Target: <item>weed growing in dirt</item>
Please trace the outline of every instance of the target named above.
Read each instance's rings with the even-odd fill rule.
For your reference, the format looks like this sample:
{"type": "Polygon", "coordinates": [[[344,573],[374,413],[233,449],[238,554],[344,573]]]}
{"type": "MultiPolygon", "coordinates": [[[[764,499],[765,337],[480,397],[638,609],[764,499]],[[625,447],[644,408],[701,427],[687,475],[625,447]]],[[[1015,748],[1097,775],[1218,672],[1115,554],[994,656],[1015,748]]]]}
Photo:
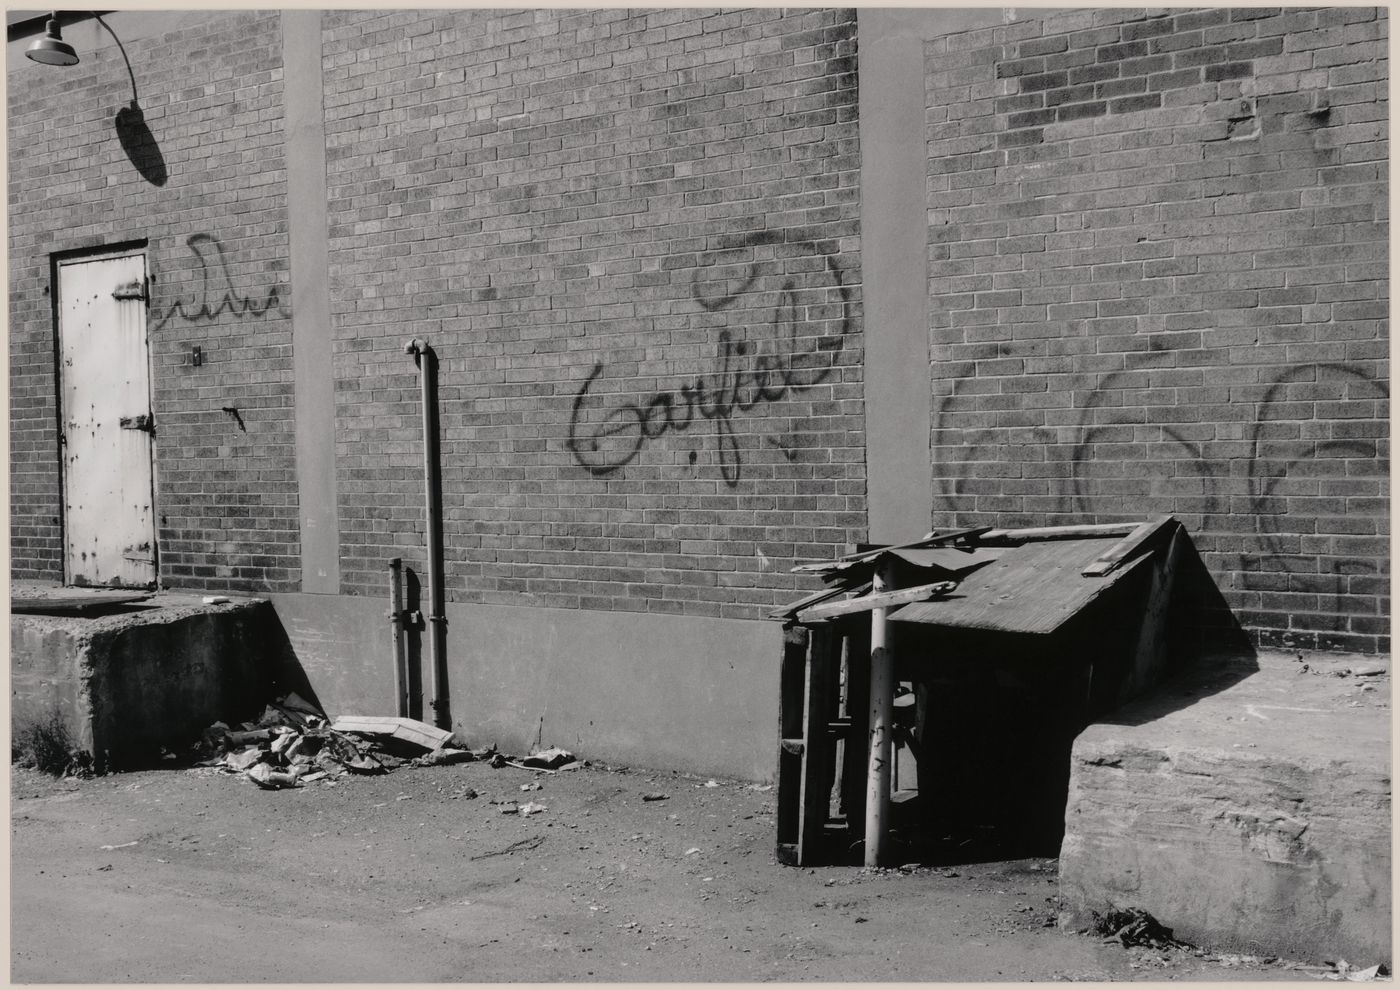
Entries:
{"type": "Polygon", "coordinates": [[[12,740],[12,762],[23,767],[29,767],[54,776],[90,774],[91,759],[76,746],[62,718],[55,712],[45,720],[16,726],[12,740]]]}

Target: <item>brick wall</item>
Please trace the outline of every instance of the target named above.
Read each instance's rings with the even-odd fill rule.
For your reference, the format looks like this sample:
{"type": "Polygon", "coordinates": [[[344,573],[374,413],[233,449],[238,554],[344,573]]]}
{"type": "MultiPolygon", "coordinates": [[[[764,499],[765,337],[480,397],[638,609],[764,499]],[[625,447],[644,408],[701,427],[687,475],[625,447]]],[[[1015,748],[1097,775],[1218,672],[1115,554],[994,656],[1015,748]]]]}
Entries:
{"type": "Polygon", "coordinates": [[[1237,617],[1265,645],[1388,651],[1388,243],[1387,14],[1372,8],[1291,9],[1083,11],[938,39],[926,45],[929,239],[934,407],[935,522],[1015,524],[1113,520],[1173,512],[1186,524],[1237,617]]]}
{"type": "Polygon", "coordinates": [[[404,341],[423,336],[439,355],[447,594],[450,600],[751,617],[800,593],[788,567],[865,537],[854,16],[849,10],[671,10],[334,12],[326,14],[324,58],[343,590],[382,596],[391,556],[422,568],[423,494],[417,378],[404,341]]]}
{"type": "MultiPolygon", "coordinates": [[[[292,427],[290,335],[279,18],[275,11],[186,15],[188,27],[160,36],[122,39],[131,68],[103,31],[103,49],[82,51],[79,65],[59,69],[12,58],[8,76],[12,569],[14,577],[59,579],[63,568],[51,273],[52,255],[146,240],[150,278],[149,328],[155,420],[161,581],[174,587],[283,591],[295,587],[299,563],[292,427]],[[205,362],[196,368],[190,356],[198,344],[205,362]],[[140,114],[130,111],[134,83],[140,114]]],[[[108,14],[107,23],[122,38],[122,16],[108,14]]]]}

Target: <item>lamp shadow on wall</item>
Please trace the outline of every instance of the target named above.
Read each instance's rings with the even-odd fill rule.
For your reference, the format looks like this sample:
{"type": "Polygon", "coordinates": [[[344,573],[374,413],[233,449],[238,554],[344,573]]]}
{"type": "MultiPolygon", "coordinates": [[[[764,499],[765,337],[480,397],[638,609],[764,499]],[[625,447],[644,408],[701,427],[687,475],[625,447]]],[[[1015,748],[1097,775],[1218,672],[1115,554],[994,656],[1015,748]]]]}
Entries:
{"type": "Polygon", "coordinates": [[[168,170],[164,158],[139,105],[139,99],[134,74],[130,61],[120,40],[99,14],[93,14],[94,18],[114,40],[122,56],[131,81],[133,94],[129,105],[118,111],[114,120],[116,132],[123,151],[144,179],[157,187],[165,185],[168,180],[168,170]]]}
{"type": "Polygon", "coordinates": [[[159,147],[144,118],[144,114],[134,98],[130,105],[119,110],[115,117],[115,126],[122,149],[144,179],[157,187],[165,185],[168,179],[168,169],[159,147]]]}

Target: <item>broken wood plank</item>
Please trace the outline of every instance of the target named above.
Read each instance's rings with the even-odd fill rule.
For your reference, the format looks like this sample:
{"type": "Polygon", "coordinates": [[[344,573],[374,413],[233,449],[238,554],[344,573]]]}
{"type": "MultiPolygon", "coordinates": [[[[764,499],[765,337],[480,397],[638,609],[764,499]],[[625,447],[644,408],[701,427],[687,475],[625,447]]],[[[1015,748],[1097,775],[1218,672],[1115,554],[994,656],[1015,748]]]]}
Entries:
{"type": "Polygon", "coordinates": [[[1163,515],[1142,523],[1120,541],[1106,551],[1081,571],[1081,575],[1086,577],[1106,575],[1116,569],[1135,551],[1169,525],[1175,522],[1174,517],[1170,515],[1163,515]]]}
{"type": "MultiPolygon", "coordinates": [[[[794,618],[798,612],[805,608],[828,600],[841,594],[846,593],[847,589],[836,587],[824,589],[790,604],[773,610],[767,614],[767,618],[788,620],[794,618]]],[[[863,594],[872,586],[868,583],[850,590],[855,594],[863,594]]]]}
{"type": "Polygon", "coordinates": [[[985,543],[1007,541],[1031,541],[1126,535],[1141,525],[1141,521],[1121,523],[1067,525],[1067,526],[1012,529],[995,529],[986,531],[980,539],[985,543]]]}
{"type": "Polygon", "coordinates": [[[367,735],[385,735],[422,746],[433,751],[443,746],[452,738],[453,733],[416,720],[397,716],[340,716],[331,725],[332,730],[367,735]]]}
{"type": "Polygon", "coordinates": [[[43,596],[11,598],[11,614],[51,614],[76,613],[137,603],[152,597],[150,593],[138,592],[99,592],[68,594],[56,594],[43,596]]]}
{"type": "Polygon", "coordinates": [[[801,779],[805,747],[794,747],[790,743],[801,743],[803,735],[808,651],[811,637],[808,629],[790,622],[783,627],[783,643],[779,675],[779,744],[776,786],[776,854],[779,862],[797,865],[801,809],[801,779]]]}
{"type": "Polygon", "coordinates": [[[799,804],[798,845],[799,866],[812,863],[818,856],[829,814],[834,762],[835,741],[826,730],[827,724],[836,713],[842,635],[836,626],[828,624],[813,629],[807,667],[802,741],[804,746],[799,804]]]}
{"type": "Polygon", "coordinates": [[[904,544],[887,546],[842,556],[834,560],[801,565],[792,568],[791,573],[818,573],[872,560],[885,553],[896,550],[929,548],[974,539],[989,531],[991,527],[980,527],[940,535],[935,531],[919,540],[904,544]]]}
{"type": "Polygon", "coordinates": [[[804,623],[817,622],[843,615],[870,611],[881,608],[889,608],[914,602],[920,602],[939,594],[952,591],[957,583],[944,581],[893,591],[874,593],[855,598],[813,606],[798,614],[798,620],[804,623]]]}

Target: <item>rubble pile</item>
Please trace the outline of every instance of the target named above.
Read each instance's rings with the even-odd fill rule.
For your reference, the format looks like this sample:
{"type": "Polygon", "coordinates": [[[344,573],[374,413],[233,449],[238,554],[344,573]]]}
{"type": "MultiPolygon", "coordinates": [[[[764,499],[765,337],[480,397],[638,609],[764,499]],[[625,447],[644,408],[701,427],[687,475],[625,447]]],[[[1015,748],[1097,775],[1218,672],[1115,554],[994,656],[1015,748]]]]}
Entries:
{"type": "Polygon", "coordinates": [[[476,761],[489,762],[492,767],[514,766],[548,772],[572,769],[583,764],[562,748],[545,750],[520,759],[507,758],[494,745],[474,750],[458,745],[454,734],[405,717],[343,716],[333,721],[294,692],[270,704],[256,721],[242,723],[236,728],[217,721],[206,730],[196,748],[200,760],[194,765],[242,775],[266,790],[296,787],[322,780],[333,782],[346,774],[383,774],[402,766],[437,766],[476,761]]]}

